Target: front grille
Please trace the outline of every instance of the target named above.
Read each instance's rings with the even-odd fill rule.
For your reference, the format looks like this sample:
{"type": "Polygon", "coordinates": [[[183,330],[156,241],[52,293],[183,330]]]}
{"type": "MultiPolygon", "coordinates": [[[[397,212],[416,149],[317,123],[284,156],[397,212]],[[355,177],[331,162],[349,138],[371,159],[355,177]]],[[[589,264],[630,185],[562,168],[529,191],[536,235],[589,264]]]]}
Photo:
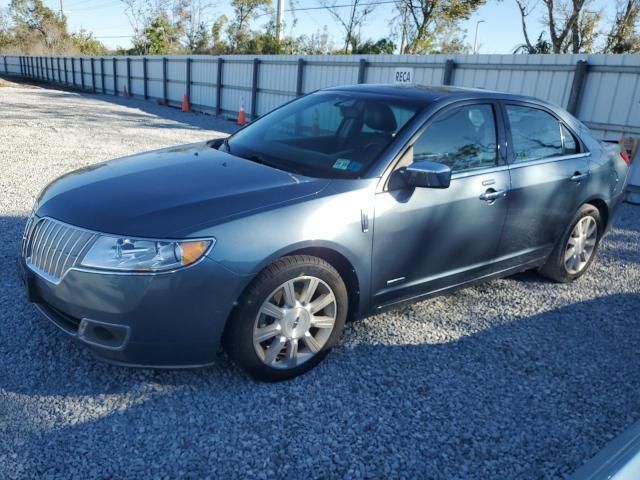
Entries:
{"type": "Polygon", "coordinates": [[[81,261],[82,257],[95,238],[97,234],[48,218],[38,219],[32,216],[27,223],[23,240],[22,253],[28,266],[34,271],[51,282],[57,283],[66,273],[69,269],[74,267],[81,261]]]}

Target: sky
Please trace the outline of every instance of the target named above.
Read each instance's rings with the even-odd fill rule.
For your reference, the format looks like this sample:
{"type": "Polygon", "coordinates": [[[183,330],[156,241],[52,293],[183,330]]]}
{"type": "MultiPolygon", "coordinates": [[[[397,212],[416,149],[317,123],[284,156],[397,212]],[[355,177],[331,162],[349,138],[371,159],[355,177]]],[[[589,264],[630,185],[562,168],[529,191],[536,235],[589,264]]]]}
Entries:
{"type": "MultiPolygon", "coordinates": [[[[70,31],[75,32],[83,28],[91,32],[109,48],[122,47],[130,47],[132,30],[124,10],[124,4],[120,0],[43,0],[46,5],[55,10],[59,10],[61,1],[68,20],[70,31]]],[[[515,47],[523,43],[520,16],[515,0],[489,0],[484,6],[480,7],[470,19],[461,23],[461,27],[467,31],[467,42],[473,45],[476,26],[478,26],[478,53],[489,54],[512,53],[515,47]]],[[[342,33],[328,12],[322,10],[296,11],[297,22],[293,25],[292,12],[285,12],[286,32],[295,36],[314,33],[326,25],[335,47],[340,47],[343,38],[342,33]]],[[[388,36],[390,29],[388,20],[394,16],[392,5],[379,5],[361,31],[363,40],[388,36]]],[[[542,6],[538,1],[538,6],[528,21],[530,37],[534,41],[541,30],[542,6]]],[[[211,21],[221,14],[232,15],[228,0],[211,0],[214,6],[208,11],[211,21]]],[[[614,17],[614,0],[592,0],[591,10],[603,9],[606,17],[614,17]]],[[[319,5],[317,0],[297,0],[295,4],[299,7],[310,7],[319,5]]],[[[265,16],[252,23],[253,28],[257,28],[269,19],[265,16]]],[[[10,0],[0,0],[0,4],[3,8],[8,6],[10,0]]],[[[285,8],[291,8],[291,0],[285,0],[285,8]]],[[[350,4],[351,0],[338,3],[350,4]]]]}

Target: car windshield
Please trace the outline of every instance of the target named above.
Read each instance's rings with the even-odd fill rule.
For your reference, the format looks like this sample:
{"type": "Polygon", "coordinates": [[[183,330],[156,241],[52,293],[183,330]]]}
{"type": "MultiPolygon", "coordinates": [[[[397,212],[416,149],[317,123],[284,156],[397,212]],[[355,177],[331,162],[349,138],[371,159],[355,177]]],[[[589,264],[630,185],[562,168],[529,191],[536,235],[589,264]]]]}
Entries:
{"type": "Polygon", "coordinates": [[[357,178],[363,175],[393,140],[401,129],[416,115],[420,106],[401,99],[386,96],[348,92],[319,92],[292,102],[258,119],[253,123],[232,136],[220,148],[234,155],[284,170],[309,176],[331,178],[357,178]]]}

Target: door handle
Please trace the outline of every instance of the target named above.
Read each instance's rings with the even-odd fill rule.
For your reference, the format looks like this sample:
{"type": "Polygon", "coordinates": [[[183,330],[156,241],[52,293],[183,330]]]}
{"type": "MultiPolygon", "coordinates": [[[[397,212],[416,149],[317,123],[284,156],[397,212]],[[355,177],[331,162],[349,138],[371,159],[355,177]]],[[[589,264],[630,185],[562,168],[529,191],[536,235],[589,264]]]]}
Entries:
{"type": "Polygon", "coordinates": [[[488,190],[480,195],[478,199],[489,202],[493,202],[498,199],[507,196],[507,191],[505,190],[500,190],[488,189],[488,190]]]}
{"type": "Polygon", "coordinates": [[[586,173],[576,172],[570,178],[571,181],[578,183],[585,179],[589,176],[589,172],[586,173]]]}

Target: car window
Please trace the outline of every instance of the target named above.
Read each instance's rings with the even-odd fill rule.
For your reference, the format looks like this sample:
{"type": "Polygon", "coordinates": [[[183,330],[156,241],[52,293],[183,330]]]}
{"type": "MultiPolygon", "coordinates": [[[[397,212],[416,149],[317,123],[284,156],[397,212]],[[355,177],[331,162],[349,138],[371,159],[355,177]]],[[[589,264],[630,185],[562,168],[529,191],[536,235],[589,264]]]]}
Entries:
{"type": "Polygon", "coordinates": [[[496,165],[497,155],[497,142],[494,111],[492,106],[487,104],[465,106],[446,111],[435,118],[414,144],[414,161],[427,160],[445,164],[449,166],[454,172],[484,168],[496,165]]]}
{"type": "Polygon", "coordinates": [[[563,149],[561,133],[561,125],[557,118],[543,110],[529,107],[511,105],[507,105],[506,108],[511,130],[512,144],[515,156],[514,163],[536,160],[563,155],[563,149]]]}
{"type": "Polygon", "coordinates": [[[273,124],[265,133],[265,140],[285,140],[295,137],[299,138],[308,137],[328,136],[335,135],[340,127],[343,117],[339,106],[331,102],[323,102],[316,105],[311,108],[303,109],[295,114],[285,118],[281,121],[273,124]]]}
{"type": "Polygon", "coordinates": [[[580,153],[579,143],[574,135],[568,130],[566,126],[562,125],[561,127],[562,131],[563,143],[563,151],[565,155],[580,153]]]}
{"type": "Polygon", "coordinates": [[[316,177],[333,178],[358,178],[375,162],[386,148],[394,141],[398,134],[416,115],[424,106],[413,100],[384,95],[353,92],[319,92],[298,99],[261,117],[233,135],[221,146],[233,155],[288,171],[316,177]]]}

